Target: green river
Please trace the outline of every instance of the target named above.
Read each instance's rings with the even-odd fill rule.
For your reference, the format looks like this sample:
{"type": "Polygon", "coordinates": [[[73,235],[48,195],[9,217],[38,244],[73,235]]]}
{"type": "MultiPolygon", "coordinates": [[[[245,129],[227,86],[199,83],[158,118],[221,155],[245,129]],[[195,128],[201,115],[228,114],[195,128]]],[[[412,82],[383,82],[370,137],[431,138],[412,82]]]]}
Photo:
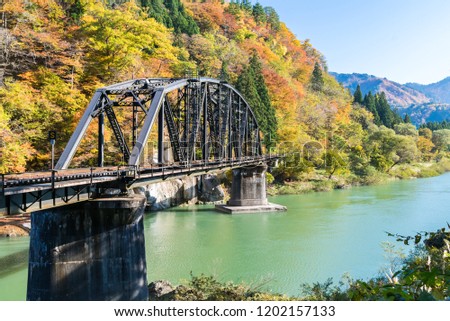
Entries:
{"type": "MultiPolygon", "coordinates": [[[[300,295],[302,283],[322,282],[331,276],[336,282],[346,273],[355,278],[369,278],[378,274],[387,261],[382,245],[384,241],[396,242],[386,235],[386,231],[410,236],[421,231],[433,231],[445,226],[450,217],[447,205],[450,200],[450,174],[419,180],[400,181],[378,186],[364,187],[320,193],[272,197],[270,201],[288,206],[288,211],[280,214],[225,215],[214,212],[211,206],[183,207],[162,212],[147,214],[145,219],[148,281],[165,279],[178,284],[188,279],[191,271],[195,275],[201,274],[214,275],[221,281],[244,282],[255,285],[264,284],[264,289],[291,295],[300,295]]],[[[24,300],[26,295],[28,238],[2,238],[0,242],[0,300],[24,300]]]]}

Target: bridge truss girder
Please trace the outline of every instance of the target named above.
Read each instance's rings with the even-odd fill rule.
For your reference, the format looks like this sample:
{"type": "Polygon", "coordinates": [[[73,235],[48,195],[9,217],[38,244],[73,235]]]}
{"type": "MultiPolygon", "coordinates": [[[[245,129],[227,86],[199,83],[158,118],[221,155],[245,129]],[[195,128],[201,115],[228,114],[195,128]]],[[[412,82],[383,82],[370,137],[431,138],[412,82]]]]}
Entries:
{"type": "Polygon", "coordinates": [[[94,118],[98,118],[98,166],[103,166],[103,152],[104,148],[103,123],[105,116],[109,123],[125,162],[131,166],[139,166],[141,158],[153,127],[157,122],[158,126],[158,164],[167,161],[163,157],[166,139],[171,148],[172,161],[188,166],[197,160],[229,160],[261,155],[261,143],[259,127],[254,114],[249,105],[238,91],[228,84],[211,78],[199,78],[197,79],[138,79],[117,84],[97,90],[69,141],[55,168],[60,169],[67,169],[82,139],[94,118]],[[128,108],[131,119],[118,119],[115,109],[128,108]]]}

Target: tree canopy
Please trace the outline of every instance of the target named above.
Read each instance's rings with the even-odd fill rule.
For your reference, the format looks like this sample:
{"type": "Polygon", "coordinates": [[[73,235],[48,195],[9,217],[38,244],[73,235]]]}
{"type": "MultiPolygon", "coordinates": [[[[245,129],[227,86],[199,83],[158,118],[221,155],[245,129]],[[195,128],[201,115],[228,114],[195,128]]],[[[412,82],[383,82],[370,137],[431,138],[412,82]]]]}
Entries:
{"type": "Polygon", "coordinates": [[[256,118],[262,131],[264,134],[264,141],[267,147],[270,148],[274,146],[277,139],[277,121],[274,108],[272,106],[267,86],[262,73],[262,65],[256,53],[254,52],[250,59],[249,64],[244,69],[237,79],[236,88],[243,94],[255,113],[256,118]]]}
{"type": "MultiPolygon", "coordinates": [[[[4,0],[1,18],[2,26],[0,56],[0,107],[1,155],[0,170],[5,173],[49,168],[49,145],[45,138],[48,130],[58,130],[57,158],[92,95],[97,88],[113,83],[140,77],[183,77],[195,70],[202,76],[222,79],[237,87],[254,111],[264,136],[264,143],[275,152],[288,155],[281,162],[275,176],[277,180],[301,178],[315,170],[334,180],[337,176],[360,177],[376,172],[390,173],[392,167],[419,160],[428,161],[444,157],[447,153],[447,133],[438,130],[450,129],[447,121],[422,125],[418,135],[408,116],[403,119],[389,105],[384,93],[367,93],[364,97],[358,88],[353,96],[328,74],[325,57],[306,40],[299,40],[280,19],[275,9],[252,1],[188,0],[97,1],[93,0],[34,0],[26,1],[4,0]]],[[[79,154],[75,155],[73,166],[92,166],[96,155],[95,130],[89,129],[89,134],[82,141],[79,154]]],[[[117,146],[109,146],[106,161],[114,165],[117,146]]],[[[113,134],[107,125],[105,133],[107,139],[113,134]]],[[[116,116],[124,117],[123,111],[116,116]]]]}

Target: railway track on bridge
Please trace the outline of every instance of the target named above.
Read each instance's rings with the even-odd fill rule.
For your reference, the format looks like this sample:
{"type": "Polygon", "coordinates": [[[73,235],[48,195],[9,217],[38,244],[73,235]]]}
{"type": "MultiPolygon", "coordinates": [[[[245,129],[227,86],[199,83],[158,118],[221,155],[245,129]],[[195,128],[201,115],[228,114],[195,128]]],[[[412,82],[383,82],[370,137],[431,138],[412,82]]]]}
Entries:
{"type": "Polygon", "coordinates": [[[196,176],[225,170],[240,167],[256,166],[260,164],[275,161],[280,156],[256,156],[252,157],[244,157],[240,159],[204,161],[196,161],[185,164],[180,163],[146,166],[128,166],[93,168],[84,168],[38,172],[20,174],[2,175],[1,190],[1,201],[0,206],[6,215],[25,213],[87,200],[94,197],[102,189],[119,189],[123,192],[130,189],[169,179],[192,175],[196,176]]]}

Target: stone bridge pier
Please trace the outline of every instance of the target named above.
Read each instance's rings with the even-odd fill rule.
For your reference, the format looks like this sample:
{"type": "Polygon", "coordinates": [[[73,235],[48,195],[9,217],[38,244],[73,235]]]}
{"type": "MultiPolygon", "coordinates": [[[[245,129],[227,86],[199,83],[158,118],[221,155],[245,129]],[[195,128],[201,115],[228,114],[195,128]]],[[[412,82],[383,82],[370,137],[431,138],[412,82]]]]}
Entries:
{"type": "Polygon", "coordinates": [[[143,215],[145,207],[145,197],[137,195],[130,197],[120,197],[97,199],[77,204],[33,213],[31,218],[33,227],[31,232],[29,262],[27,300],[96,300],[148,300],[143,215]]]}
{"type": "Polygon", "coordinates": [[[274,212],[287,210],[285,206],[269,203],[267,199],[266,188],[266,179],[267,165],[262,165],[252,166],[232,169],[232,179],[231,196],[226,205],[217,205],[216,209],[222,212],[231,214],[246,213],[274,212]]]}

